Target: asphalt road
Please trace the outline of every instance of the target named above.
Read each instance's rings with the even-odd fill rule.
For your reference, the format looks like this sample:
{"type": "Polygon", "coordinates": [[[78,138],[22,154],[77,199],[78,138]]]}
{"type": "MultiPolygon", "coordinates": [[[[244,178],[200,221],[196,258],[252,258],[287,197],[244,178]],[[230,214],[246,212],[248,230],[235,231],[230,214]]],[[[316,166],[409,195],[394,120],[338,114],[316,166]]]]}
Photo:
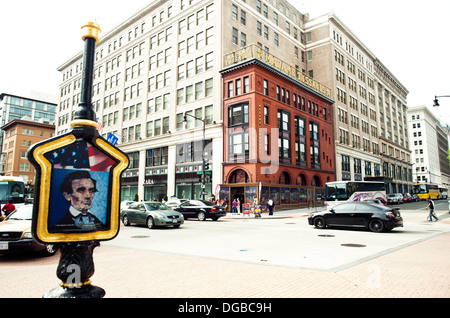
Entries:
{"type": "MultiPolygon", "coordinates": [[[[111,241],[102,243],[106,246],[119,247],[217,259],[259,264],[328,271],[337,271],[439,235],[450,232],[450,224],[443,222],[425,222],[428,211],[424,210],[426,202],[419,202],[399,205],[404,221],[404,227],[395,229],[387,233],[373,233],[365,230],[331,229],[319,230],[307,224],[308,210],[295,210],[276,212],[274,218],[264,218],[258,219],[230,214],[216,222],[209,220],[202,222],[195,220],[188,220],[179,228],[160,228],[151,230],[141,226],[122,226],[118,237],[111,241]]],[[[447,201],[437,201],[438,216],[441,210],[445,218],[449,217],[447,201]]]]}

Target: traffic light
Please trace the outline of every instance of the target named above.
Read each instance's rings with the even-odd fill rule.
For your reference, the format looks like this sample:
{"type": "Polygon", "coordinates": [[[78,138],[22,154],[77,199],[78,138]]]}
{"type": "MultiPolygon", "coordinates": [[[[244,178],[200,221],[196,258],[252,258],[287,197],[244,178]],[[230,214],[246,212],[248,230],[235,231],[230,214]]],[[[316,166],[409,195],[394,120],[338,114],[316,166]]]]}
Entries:
{"type": "Polygon", "coordinates": [[[199,177],[199,183],[203,184],[204,179],[204,175],[202,173],[199,177]]]}
{"type": "Polygon", "coordinates": [[[210,165],[208,161],[206,160],[205,159],[204,166],[204,171],[206,171],[210,169],[210,165]]]}

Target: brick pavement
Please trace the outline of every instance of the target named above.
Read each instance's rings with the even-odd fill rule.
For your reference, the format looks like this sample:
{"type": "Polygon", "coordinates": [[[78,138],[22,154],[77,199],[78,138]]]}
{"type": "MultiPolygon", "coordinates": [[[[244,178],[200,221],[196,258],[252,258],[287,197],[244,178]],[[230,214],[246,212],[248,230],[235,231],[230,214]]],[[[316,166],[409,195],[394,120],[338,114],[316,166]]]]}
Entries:
{"type": "MultiPolygon", "coordinates": [[[[393,297],[446,298],[450,296],[450,234],[444,234],[384,255],[346,269],[335,272],[318,271],[229,261],[147,251],[102,246],[93,251],[96,271],[92,278],[93,284],[106,289],[106,298],[295,298],[335,298],[378,298],[393,297]]],[[[56,271],[59,256],[50,258],[25,258],[26,265],[22,266],[17,262],[17,258],[1,258],[0,298],[39,298],[47,291],[58,286],[56,271]]]]}

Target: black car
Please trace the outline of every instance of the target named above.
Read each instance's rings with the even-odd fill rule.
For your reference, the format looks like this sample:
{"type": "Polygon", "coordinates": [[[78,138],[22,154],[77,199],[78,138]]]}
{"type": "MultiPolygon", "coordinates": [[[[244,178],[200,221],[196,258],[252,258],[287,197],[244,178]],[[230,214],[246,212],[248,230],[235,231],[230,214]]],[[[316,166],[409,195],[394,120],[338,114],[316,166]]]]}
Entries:
{"type": "Polygon", "coordinates": [[[318,228],[337,227],[367,228],[372,231],[375,232],[389,231],[396,227],[403,227],[403,221],[398,208],[392,208],[377,204],[358,202],[347,202],[335,206],[329,210],[325,211],[315,212],[310,215],[308,219],[309,225],[313,225],[318,228]]]}
{"type": "Polygon", "coordinates": [[[197,217],[201,221],[207,220],[205,218],[210,218],[215,221],[222,217],[226,215],[226,212],[222,206],[216,205],[210,201],[202,200],[188,200],[179,205],[180,206],[172,209],[183,214],[184,218],[186,219],[190,217],[197,217]]]}

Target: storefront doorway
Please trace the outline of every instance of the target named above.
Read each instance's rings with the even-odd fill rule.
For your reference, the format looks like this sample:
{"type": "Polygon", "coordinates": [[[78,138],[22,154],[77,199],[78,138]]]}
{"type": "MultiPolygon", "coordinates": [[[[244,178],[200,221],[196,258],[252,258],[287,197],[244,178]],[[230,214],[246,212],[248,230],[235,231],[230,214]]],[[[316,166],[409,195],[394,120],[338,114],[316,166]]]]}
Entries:
{"type": "Polygon", "coordinates": [[[234,199],[239,199],[239,203],[238,210],[240,212],[242,212],[242,204],[246,203],[245,202],[245,187],[231,187],[230,190],[230,204],[229,204],[232,208],[232,203],[234,199]]]}

